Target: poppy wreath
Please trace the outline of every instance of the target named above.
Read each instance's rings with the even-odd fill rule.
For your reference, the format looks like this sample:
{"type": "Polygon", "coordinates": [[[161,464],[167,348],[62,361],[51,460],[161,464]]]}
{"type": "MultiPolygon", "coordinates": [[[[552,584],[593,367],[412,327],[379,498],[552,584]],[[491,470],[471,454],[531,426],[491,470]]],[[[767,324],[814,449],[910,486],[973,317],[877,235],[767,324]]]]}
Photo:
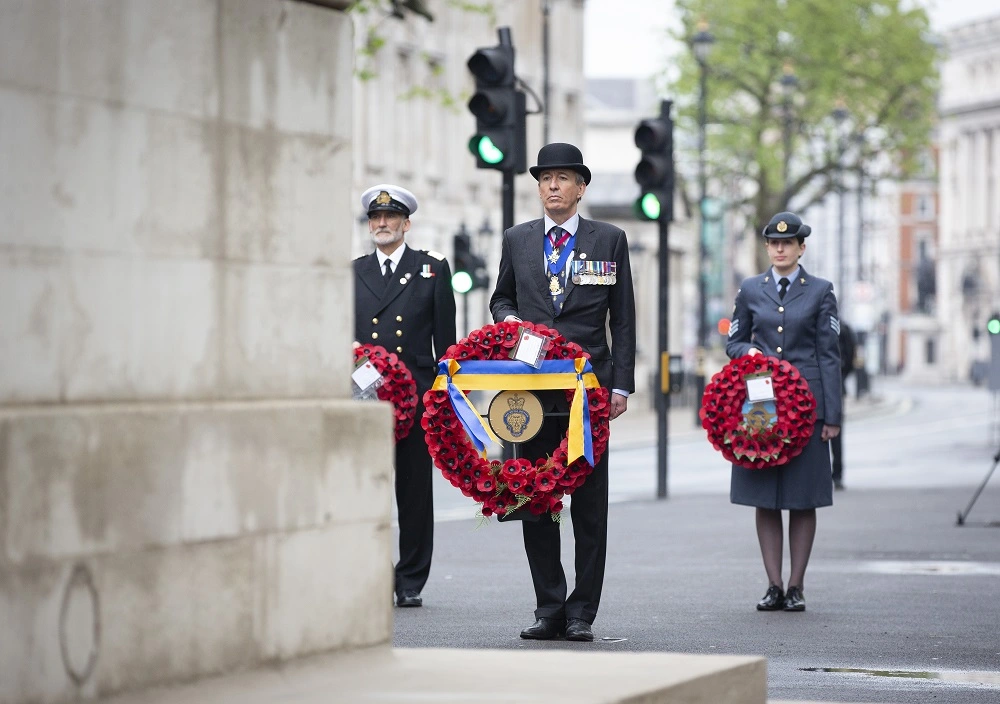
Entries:
{"type": "Polygon", "coordinates": [[[705,389],[699,417],[712,445],[734,464],[750,469],[758,469],[785,465],[806,447],[814,430],[816,402],[805,379],[790,362],[772,357],[747,355],[733,360],[714,375],[705,389]],[[751,427],[745,421],[742,409],[747,396],[745,375],[770,372],[775,399],[775,421],[773,425],[759,429],[751,427]]]}
{"type": "Polygon", "coordinates": [[[377,397],[381,400],[391,402],[393,406],[395,439],[397,443],[407,437],[414,423],[417,404],[417,392],[416,383],[407,367],[398,356],[377,345],[364,344],[354,349],[354,359],[355,363],[366,355],[374,367],[383,376],[383,384],[377,390],[377,397]]]}
{"type": "MultiPolygon", "coordinates": [[[[539,515],[549,512],[558,521],[563,506],[562,497],[573,493],[594,469],[583,456],[568,465],[568,438],[565,434],[560,444],[549,455],[534,462],[523,458],[503,461],[484,459],[471,443],[452,406],[447,391],[429,390],[423,397],[425,409],[421,422],[431,457],[447,479],[465,495],[480,503],[482,516],[501,515],[526,505],[532,514],[539,515]]],[[[519,328],[523,327],[551,339],[551,344],[545,353],[545,360],[569,360],[590,357],[578,344],[569,341],[555,330],[540,324],[510,322],[487,325],[474,331],[447,350],[441,359],[470,360],[508,360],[519,338],[519,328]]],[[[608,389],[600,387],[586,390],[590,416],[594,463],[599,462],[607,447],[609,436],[610,410],[608,389]]],[[[566,395],[570,404],[576,391],[568,388],[566,395]]]]}

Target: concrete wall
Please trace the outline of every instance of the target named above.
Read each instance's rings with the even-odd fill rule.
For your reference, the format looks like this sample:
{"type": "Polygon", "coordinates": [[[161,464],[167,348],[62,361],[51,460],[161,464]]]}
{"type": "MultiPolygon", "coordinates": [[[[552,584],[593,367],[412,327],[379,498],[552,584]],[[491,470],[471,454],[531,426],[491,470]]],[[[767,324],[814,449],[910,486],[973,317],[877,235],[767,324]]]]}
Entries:
{"type": "Polygon", "coordinates": [[[0,213],[0,521],[0,702],[56,702],[193,677],[334,648],[388,642],[391,630],[391,413],[383,404],[354,404],[348,396],[352,331],[351,222],[353,40],[350,19],[337,10],[285,0],[0,0],[0,213]]]}

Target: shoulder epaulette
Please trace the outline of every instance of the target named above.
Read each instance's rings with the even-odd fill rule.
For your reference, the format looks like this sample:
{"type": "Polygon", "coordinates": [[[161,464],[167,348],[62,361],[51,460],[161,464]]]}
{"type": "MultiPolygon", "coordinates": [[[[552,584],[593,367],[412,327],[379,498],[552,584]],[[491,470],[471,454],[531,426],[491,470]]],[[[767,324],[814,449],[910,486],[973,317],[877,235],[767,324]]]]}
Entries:
{"type": "Polygon", "coordinates": [[[423,250],[426,254],[440,261],[445,260],[445,255],[439,252],[428,250],[423,250]]]}

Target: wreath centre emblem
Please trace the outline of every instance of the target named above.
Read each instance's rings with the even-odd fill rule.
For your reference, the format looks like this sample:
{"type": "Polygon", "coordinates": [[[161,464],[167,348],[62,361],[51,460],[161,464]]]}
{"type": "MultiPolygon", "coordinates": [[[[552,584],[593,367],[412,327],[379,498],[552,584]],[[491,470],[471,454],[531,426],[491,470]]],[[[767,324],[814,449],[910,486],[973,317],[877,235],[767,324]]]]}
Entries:
{"type": "Polygon", "coordinates": [[[531,439],[538,433],[544,420],[544,414],[538,397],[532,392],[518,390],[516,391],[502,391],[494,398],[489,407],[487,418],[491,428],[498,437],[507,442],[525,442],[531,439]]]}

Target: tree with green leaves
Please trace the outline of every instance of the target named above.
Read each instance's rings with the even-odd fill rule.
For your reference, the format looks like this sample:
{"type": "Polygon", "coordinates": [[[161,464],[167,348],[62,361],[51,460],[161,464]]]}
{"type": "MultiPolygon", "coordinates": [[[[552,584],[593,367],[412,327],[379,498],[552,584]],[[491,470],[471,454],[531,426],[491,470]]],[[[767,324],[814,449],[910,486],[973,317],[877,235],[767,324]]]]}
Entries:
{"type": "MultiPolygon", "coordinates": [[[[365,22],[365,40],[358,53],[359,63],[355,73],[362,80],[370,80],[376,75],[371,66],[373,59],[384,46],[386,41],[380,30],[381,22],[388,19],[408,20],[418,15],[430,22],[434,22],[434,16],[429,10],[424,0],[349,0],[346,9],[357,18],[374,16],[379,19],[365,22]]],[[[496,13],[494,3],[488,0],[481,2],[470,0],[445,0],[446,7],[487,16],[495,25],[496,13]]],[[[415,89],[408,95],[402,97],[407,99],[415,97],[437,98],[448,107],[455,107],[455,98],[445,90],[433,91],[415,89]]],[[[440,72],[441,68],[429,56],[423,56],[433,72],[440,72]]]]}
{"type": "Polygon", "coordinates": [[[679,97],[681,126],[694,132],[698,129],[699,82],[705,70],[708,178],[714,183],[738,183],[742,196],[730,205],[741,208],[758,232],[775,212],[791,209],[804,210],[837,189],[842,172],[878,169],[882,178],[901,178],[910,173],[929,144],[935,110],[938,50],[925,9],[897,0],[675,0],[683,25],[676,38],[686,44],[671,90],[679,97]],[[708,50],[702,62],[695,58],[695,38],[708,50]]]}

